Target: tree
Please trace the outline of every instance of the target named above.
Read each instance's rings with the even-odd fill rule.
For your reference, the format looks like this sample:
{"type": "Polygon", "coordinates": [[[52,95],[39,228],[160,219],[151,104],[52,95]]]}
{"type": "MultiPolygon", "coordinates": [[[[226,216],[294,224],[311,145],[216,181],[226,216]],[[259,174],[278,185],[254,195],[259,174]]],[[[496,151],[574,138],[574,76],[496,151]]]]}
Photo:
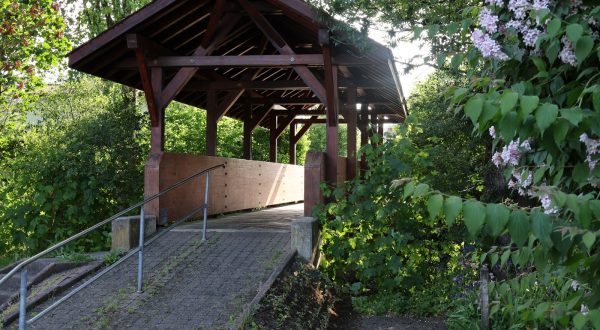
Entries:
{"type": "Polygon", "coordinates": [[[64,36],[65,26],[63,19],[59,11],[59,4],[49,0],[22,1],[12,0],[2,0],[0,5],[0,133],[4,135],[4,130],[9,126],[14,127],[16,119],[22,120],[23,110],[28,101],[29,93],[41,85],[40,73],[57,64],[59,59],[71,46],[64,36]]]}

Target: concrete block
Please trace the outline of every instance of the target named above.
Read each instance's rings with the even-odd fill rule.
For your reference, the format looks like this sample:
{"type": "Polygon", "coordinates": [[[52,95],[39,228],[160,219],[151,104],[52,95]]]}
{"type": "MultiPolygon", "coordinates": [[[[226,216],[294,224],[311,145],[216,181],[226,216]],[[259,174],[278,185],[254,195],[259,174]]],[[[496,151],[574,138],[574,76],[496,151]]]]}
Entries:
{"type": "MultiPolygon", "coordinates": [[[[112,237],[111,250],[122,249],[126,251],[136,247],[139,245],[139,225],[140,215],[135,216],[123,217],[115,219],[112,223],[112,231],[111,235],[112,237]]],[[[156,216],[149,215],[145,217],[145,225],[144,236],[148,237],[156,232],[157,220],[156,216]]]]}
{"type": "Polygon", "coordinates": [[[291,248],[297,250],[299,256],[306,261],[312,263],[313,261],[313,252],[315,249],[318,242],[319,232],[318,223],[313,217],[303,217],[292,221],[291,227],[291,248]]]}

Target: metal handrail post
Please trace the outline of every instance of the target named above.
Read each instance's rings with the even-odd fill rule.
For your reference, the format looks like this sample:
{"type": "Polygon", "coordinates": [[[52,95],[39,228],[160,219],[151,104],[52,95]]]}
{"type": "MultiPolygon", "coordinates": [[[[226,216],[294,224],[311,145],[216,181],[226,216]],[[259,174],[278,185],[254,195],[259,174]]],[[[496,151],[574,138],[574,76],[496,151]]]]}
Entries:
{"type": "Polygon", "coordinates": [[[145,219],[144,206],[142,206],[140,213],[140,219],[139,223],[140,225],[139,234],[140,232],[139,241],[138,264],[138,275],[137,292],[142,293],[143,270],[143,253],[144,253],[145,219]]]}
{"type": "Polygon", "coordinates": [[[206,172],[205,185],[205,192],[203,209],[203,222],[202,241],[206,241],[207,220],[208,201],[209,183],[209,178],[210,172],[206,172]]]}
{"type": "Polygon", "coordinates": [[[26,326],[26,314],[27,292],[27,269],[25,268],[21,271],[20,284],[20,289],[19,294],[20,298],[19,309],[19,330],[25,330],[26,326]]]}

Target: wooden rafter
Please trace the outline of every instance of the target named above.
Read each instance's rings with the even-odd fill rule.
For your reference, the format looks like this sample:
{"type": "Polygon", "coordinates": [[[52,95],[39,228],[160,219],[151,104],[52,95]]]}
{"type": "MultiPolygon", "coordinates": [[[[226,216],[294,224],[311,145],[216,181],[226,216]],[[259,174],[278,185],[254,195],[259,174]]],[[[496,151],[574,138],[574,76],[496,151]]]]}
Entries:
{"type": "MultiPolygon", "coordinates": [[[[314,116],[309,119],[305,121],[303,127],[292,137],[291,142],[291,143],[296,144],[304,135],[310,128],[318,119],[318,116],[314,116]]],[[[296,119],[290,124],[293,125],[299,123],[296,119]]]]}
{"type": "MultiPolygon", "coordinates": [[[[263,33],[271,42],[273,46],[277,49],[280,54],[287,55],[296,55],[292,48],[287,44],[285,40],[260,12],[246,0],[237,0],[240,4],[249,15],[254,22],[263,33]]],[[[308,67],[301,65],[293,65],[294,69],[305,83],[309,86],[315,95],[324,103],[326,103],[326,94],[325,89],[321,83],[308,67]]]]}

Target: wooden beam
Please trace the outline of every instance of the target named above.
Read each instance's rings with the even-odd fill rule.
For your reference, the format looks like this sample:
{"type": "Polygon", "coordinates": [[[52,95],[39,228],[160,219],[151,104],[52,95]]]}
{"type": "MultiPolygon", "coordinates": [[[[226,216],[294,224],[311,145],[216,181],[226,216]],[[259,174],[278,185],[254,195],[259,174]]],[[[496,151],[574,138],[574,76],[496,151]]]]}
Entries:
{"type": "Polygon", "coordinates": [[[302,123],[304,124],[302,128],[293,136],[291,141],[295,142],[296,144],[309,129],[312,125],[318,121],[318,116],[314,116],[309,119],[308,118],[305,122],[301,122],[297,119],[296,118],[293,122],[292,120],[292,125],[299,124],[297,123],[302,123]]]}
{"type": "Polygon", "coordinates": [[[274,105],[272,104],[270,104],[266,109],[265,111],[259,114],[252,119],[251,122],[250,126],[252,129],[253,130],[258,127],[263,120],[270,114],[272,110],[274,105]]]}
{"type": "Polygon", "coordinates": [[[356,88],[349,88],[347,91],[347,103],[344,116],[347,123],[347,167],[346,172],[348,181],[356,178],[357,164],[356,152],[357,148],[357,121],[356,100],[357,92],[356,88]]]}
{"type": "Polygon", "coordinates": [[[296,55],[254,55],[232,56],[160,56],[150,61],[149,65],[152,67],[207,67],[211,68],[216,67],[289,67],[296,65],[323,66],[323,60],[322,54],[298,54],[296,55]]]}
{"type": "Polygon", "coordinates": [[[243,134],[243,158],[246,159],[251,160],[252,158],[252,136],[253,128],[251,127],[252,123],[251,112],[248,112],[244,121],[243,134]]]}
{"type": "MultiPolygon", "coordinates": [[[[185,85],[185,90],[196,91],[205,91],[212,87],[221,90],[243,89],[258,90],[311,90],[302,80],[283,80],[261,81],[237,80],[239,81],[208,81],[199,81],[190,81],[186,87],[185,85]]],[[[363,89],[385,89],[386,87],[382,84],[376,81],[359,78],[347,79],[343,78],[339,78],[339,88],[346,88],[355,87],[363,89]]],[[[132,67],[136,63],[127,64],[128,67],[132,67]]]]}
{"type": "Polygon", "coordinates": [[[209,90],[207,98],[207,108],[206,131],[206,154],[209,156],[216,156],[217,136],[217,110],[217,98],[215,90],[209,90]]]}
{"type": "MultiPolygon", "coordinates": [[[[259,11],[246,0],[237,0],[257,26],[270,41],[280,54],[287,55],[295,55],[295,53],[289,45],[285,41],[285,40],[279,33],[266,19],[259,11]]],[[[300,65],[294,65],[293,68],[300,77],[311,89],[316,96],[324,103],[326,102],[326,95],[324,87],[308,67],[300,65]]]]}
{"type": "Polygon", "coordinates": [[[270,162],[277,162],[277,138],[276,134],[277,128],[277,116],[272,116],[270,124],[269,145],[269,158],[270,162]]]}
{"type": "Polygon", "coordinates": [[[323,49],[325,78],[326,100],[326,152],[326,161],[327,167],[326,174],[326,178],[329,184],[335,185],[337,182],[337,165],[339,154],[339,139],[338,134],[339,130],[338,121],[339,108],[337,81],[337,68],[331,64],[331,53],[329,45],[329,31],[324,29],[319,31],[319,41],[323,49]]]}
{"type": "MultiPolygon", "coordinates": [[[[213,39],[214,31],[210,35],[208,29],[205,33],[201,42],[201,45],[193,52],[192,56],[203,56],[210,55],[216,47],[227,35],[233,28],[239,19],[239,15],[235,14],[228,14],[224,16],[223,20],[229,23],[220,29],[218,34],[213,39]]],[[[187,67],[185,68],[181,68],[164,89],[162,93],[163,102],[169,102],[175,98],[178,94],[197,72],[199,68],[195,67],[187,67]]],[[[209,27],[216,24],[221,17],[221,11],[224,0],[218,0],[213,10],[209,23],[209,27]]]]}
{"type": "Polygon", "coordinates": [[[296,132],[296,126],[297,125],[292,122],[290,125],[289,136],[289,163],[293,165],[296,165],[296,147],[297,141],[295,140],[296,132]]]}
{"type": "Polygon", "coordinates": [[[221,119],[231,108],[238,100],[244,93],[245,92],[242,88],[242,90],[234,91],[230,92],[219,105],[217,109],[217,121],[221,119]]]}
{"type": "Polygon", "coordinates": [[[140,48],[136,48],[135,51],[137,63],[138,63],[139,71],[148,109],[149,114],[152,127],[157,127],[161,125],[159,116],[160,112],[160,106],[154,89],[152,86],[152,82],[150,70],[147,64],[146,57],[143,50],[140,48]]]}
{"type": "MultiPolygon", "coordinates": [[[[295,116],[291,115],[289,116],[283,117],[283,119],[279,121],[276,129],[275,134],[276,138],[279,138],[290,123],[294,120],[295,116]]],[[[273,116],[273,118],[277,118],[277,116],[273,116]]]]}

